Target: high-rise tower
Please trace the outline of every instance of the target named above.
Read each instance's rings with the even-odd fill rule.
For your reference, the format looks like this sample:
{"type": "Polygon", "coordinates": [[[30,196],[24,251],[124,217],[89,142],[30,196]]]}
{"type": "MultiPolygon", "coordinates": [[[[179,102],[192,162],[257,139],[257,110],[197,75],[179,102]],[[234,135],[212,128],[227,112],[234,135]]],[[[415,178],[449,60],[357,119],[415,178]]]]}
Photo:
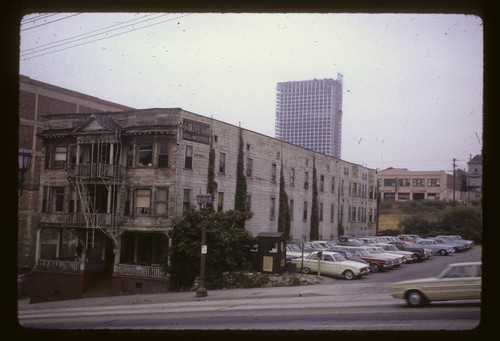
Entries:
{"type": "Polygon", "coordinates": [[[341,157],[342,100],[342,84],[343,76],[339,73],[336,79],[318,79],[303,81],[282,82],[277,84],[276,107],[275,138],[337,158],[341,157]]]}

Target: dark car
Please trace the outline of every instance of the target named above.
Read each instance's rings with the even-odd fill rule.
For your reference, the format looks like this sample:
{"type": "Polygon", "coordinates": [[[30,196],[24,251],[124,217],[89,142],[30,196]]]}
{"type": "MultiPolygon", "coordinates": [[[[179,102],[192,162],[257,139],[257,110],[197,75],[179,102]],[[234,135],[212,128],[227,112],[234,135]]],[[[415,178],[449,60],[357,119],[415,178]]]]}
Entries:
{"type": "Polygon", "coordinates": [[[415,245],[415,243],[410,243],[402,241],[397,242],[395,241],[390,241],[392,242],[388,242],[388,244],[392,244],[396,246],[399,250],[414,252],[418,261],[422,261],[430,257],[430,254],[426,252],[424,248],[420,246],[415,245]]]}
{"type": "Polygon", "coordinates": [[[337,249],[341,249],[346,250],[352,252],[363,260],[369,263],[371,273],[372,272],[379,272],[379,271],[392,268],[394,266],[394,262],[389,259],[384,259],[380,257],[375,257],[370,255],[363,247],[347,246],[338,246],[337,249]]]}
{"type": "Polygon", "coordinates": [[[333,246],[327,251],[333,251],[342,254],[346,259],[359,262],[369,266],[369,263],[361,258],[361,255],[356,255],[357,252],[347,250],[340,247],[333,246]]]}

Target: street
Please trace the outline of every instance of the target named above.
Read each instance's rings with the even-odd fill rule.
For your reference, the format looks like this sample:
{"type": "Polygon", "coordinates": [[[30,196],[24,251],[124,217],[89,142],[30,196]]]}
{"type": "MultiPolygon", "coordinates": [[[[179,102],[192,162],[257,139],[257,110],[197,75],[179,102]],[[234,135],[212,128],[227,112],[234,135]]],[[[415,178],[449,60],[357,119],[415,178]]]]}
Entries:
{"type": "Polygon", "coordinates": [[[71,300],[76,303],[71,305],[56,302],[22,306],[18,314],[20,325],[27,328],[72,329],[150,329],[173,330],[471,330],[479,325],[481,318],[481,300],[434,302],[426,307],[416,309],[407,307],[405,301],[390,296],[389,286],[392,282],[413,278],[434,276],[449,263],[481,260],[481,247],[476,247],[472,250],[448,256],[434,256],[429,260],[419,263],[402,265],[399,269],[369,275],[362,279],[349,281],[338,279],[330,280],[329,284],[303,286],[209,291],[207,299],[193,299],[194,293],[185,293],[173,302],[173,294],[151,295],[142,302],[141,295],[122,297],[120,303],[104,303],[104,299],[86,300],[71,300]]]}

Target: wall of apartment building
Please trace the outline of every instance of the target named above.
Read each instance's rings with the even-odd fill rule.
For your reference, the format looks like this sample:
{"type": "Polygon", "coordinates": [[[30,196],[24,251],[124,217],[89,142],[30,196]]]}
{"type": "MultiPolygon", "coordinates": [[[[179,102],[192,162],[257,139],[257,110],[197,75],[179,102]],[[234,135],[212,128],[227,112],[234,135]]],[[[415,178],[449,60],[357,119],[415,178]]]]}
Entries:
{"type": "MultiPolygon", "coordinates": [[[[319,237],[323,239],[336,239],[338,235],[339,215],[343,214],[342,222],[346,232],[353,235],[374,234],[376,229],[375,217],[376,211],[375,191],[376,187],[376,170],[370,169],[293,145],[243,128],[245,175],[251,158],[252,162],[252,175],[246,177],[247,193],[251,198],[250,208],[255,214],[246,224],[246,228],[254,235],[264,232],[278,232],[279,191],[280,174],[282,166],[287,196],[293,206],[293,212],[290,235],[293,240],[309,240],[312,203],[313,166],[316,165],[318,190],[318,203],[320,211],[319,237]],[[360,208],[364,217],[356,215],[354,221],[349,215],[352,207],[360,208]],[[361,188],[353,195],[349,190],[354,182],[361,188]],[[373,192],[372,199],[368,198],[370,187],[373,192]],[[369,221],[368,216],[371,211],[373,220],[369,221]],[[323,176],[322,190],[320,182],[323,176]],[[344,186],[343,192],[340,185],[344,186]]],[[[183,112],[183,117],[210,125],[214,138],[216,181],[218,185],[217,192],[223,194],[223,210],[233,209],[236,186],[236,174],[240,128],[235,126],[188,112],[183,112]],[[225,154],[226,165],[223,173],[219,172],[221,153],[225,154]]],[[[195,195],[206,191],[209,145],[194,143],[194,168],[193,173],[182,172],[181,188],[188,188],[194,193],[192,200],[196,201],[195,195]]],[[[190,143],[183,140],[178,155],[184,155],[183,146],[190,143]]],[[[220,205],[218,193],[213,203],[216,208],[220,205]]],[[[181,207],[179,201],[176,207],[181,207]]]]}
{"type": "Polygon", "coordinates": [[[18,196],[18,269],[30,269],[34,264],[34,253],[36,234],[36,227],[38,223],[39,193],[41,161],[42,155],[41,140],[36,137],[43,129],[42,116],[48,114],[58,114],[70,112],[94,112],[127,110],[132,108],[122,105],[42,82],[20,75],[19,80],[19,129],[18,142],[19,148],[27,148],[32,155],[31,167],[25,174],[22,196],[18,196]]]}

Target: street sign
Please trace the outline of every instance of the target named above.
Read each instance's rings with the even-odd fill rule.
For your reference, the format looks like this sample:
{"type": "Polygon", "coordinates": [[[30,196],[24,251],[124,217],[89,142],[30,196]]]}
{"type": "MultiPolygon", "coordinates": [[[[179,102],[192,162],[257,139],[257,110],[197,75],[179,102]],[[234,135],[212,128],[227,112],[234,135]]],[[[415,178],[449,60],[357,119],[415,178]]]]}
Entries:
{"type": "Polygon", "coordinates": [[[201,253],[203,254],[207,254],[207,245],[202,245],[201,249],[201,253]]]}

